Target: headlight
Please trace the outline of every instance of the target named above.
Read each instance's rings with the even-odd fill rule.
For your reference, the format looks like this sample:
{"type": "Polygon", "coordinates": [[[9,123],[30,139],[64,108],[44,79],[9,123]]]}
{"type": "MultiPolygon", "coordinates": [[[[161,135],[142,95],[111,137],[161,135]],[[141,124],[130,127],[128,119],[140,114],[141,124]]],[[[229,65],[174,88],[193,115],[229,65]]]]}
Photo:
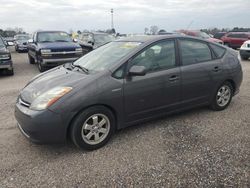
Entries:
{"type": "Polygon", "coordinates": [[[1,54],[0,57],[1,60],[6,60],[10,59],[10,54],[1,54]]]}
{"type": "Polygon", "coordinates": [[[52,51],[49,49],[41,49],[41,54],[51,53],[50,52],[52,51]]]}
{"type": "Polygon", "coordinates": [[[76,48],[75,51],[80,52],[82,52],[82,48],[76,48]]]}
{"type": "Polygon", "coordinates": [[[30,109],[35,110],[43,110],[47,108],[53,104],[59,99],[72,90],[72,87],[56,87],[52,89],[51,89],[37,97],[32,103],[30,107],[30,109]]]}

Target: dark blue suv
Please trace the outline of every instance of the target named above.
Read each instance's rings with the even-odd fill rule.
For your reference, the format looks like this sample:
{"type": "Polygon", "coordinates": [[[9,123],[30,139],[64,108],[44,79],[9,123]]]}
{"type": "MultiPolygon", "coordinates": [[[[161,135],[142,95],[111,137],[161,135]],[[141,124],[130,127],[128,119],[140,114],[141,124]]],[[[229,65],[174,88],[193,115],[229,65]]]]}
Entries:
{"type": "Polygon", "coordinates": [[[6,71],[7,75],[13,75],[14,73],[13,68],[13,64],[11,59],[11,55],[9,51],[6,46],[7,46],[3,39],[2,39],[0,35],[0,70],[2,70],[2,69],[6,71]]]}
{"type": "Polygon", "coordinates": [[[38,67],[40,71],[41,72],[42,72],[48,69],[48,68],[57,66],[65,63],[72,62],[73,62],[83,55],[81,46],[73,41],[71,37],[65,32],[61,31],[38,31],[33,34],[33,38],[29,40],[28,45],[28,55],[30,64],[38,63],[38,67]]]}

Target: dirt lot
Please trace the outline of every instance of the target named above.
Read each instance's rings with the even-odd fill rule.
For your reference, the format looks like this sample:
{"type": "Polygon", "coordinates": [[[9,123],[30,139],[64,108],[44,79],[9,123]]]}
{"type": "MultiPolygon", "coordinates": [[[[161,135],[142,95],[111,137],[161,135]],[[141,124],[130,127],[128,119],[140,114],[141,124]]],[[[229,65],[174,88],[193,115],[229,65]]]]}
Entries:
{"type": "Polygon", "coordinates": [[[20,132],[16,126],[16,122],[13,114],[15,101],[19,91],[30,79],[38,73],[36,65],[29,65],[26,53],[17,54],[13,51],[15,73],[14,77],[0,76],[0,177],[0,187],[98,187],[175,187],[250,187],[250,60],[243,62],[244,78],[240,94],[235,97],[227,110],[219,112],[213,112],[206,108],[197,109],[125,129],[118,132],[106,146],[96,151],[88,152],[79,150],[70,143],[66,145],[37,145],[29,142],[20,132]]]}

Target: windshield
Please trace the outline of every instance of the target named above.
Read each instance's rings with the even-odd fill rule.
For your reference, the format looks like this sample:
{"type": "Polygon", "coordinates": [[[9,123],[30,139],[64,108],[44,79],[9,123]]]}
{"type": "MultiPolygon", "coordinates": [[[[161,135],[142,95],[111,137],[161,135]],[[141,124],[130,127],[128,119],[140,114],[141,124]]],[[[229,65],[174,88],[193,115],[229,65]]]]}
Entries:
{"type": "Polygon", "coordinates": [[[67,33],[63,32],[40,32],[42,33],[38,33],[38,42],[71,42],[72,40],[67,33]]]}
{"type": "Polygon", "coordinates": [[[139,42],[120,42],[116,41],[118,42],[112,42],[100,47],[95,50],[92,51],[86,55],[74,62],[74,65],[79,65],[85,68],[90,72],[99,72],[105,70],[106,70],[116,63],[122,58],[124,57],[134,49],[138,47],[141,43],[139,42]]]}
{"type": "Polygon", "coordinates": [[[94,35],[95,41],[95,45],[100,45],[110,42],[114,40],[114,37],[110,35],[98,34],[100,35],[96,34],[98,35],[94,35]]]}
{"type": "Polygon", "coordinates": [[[206,39],[211,38],[211,36],[204,32],[200,32],[199,35],[201,38],[206,39]]]}
{"type": "Polygon", "coordinates": [[[27,40],[31,38],[27,35],[19,35],[21,36],[16,36],[16,40],[27,40]]]}

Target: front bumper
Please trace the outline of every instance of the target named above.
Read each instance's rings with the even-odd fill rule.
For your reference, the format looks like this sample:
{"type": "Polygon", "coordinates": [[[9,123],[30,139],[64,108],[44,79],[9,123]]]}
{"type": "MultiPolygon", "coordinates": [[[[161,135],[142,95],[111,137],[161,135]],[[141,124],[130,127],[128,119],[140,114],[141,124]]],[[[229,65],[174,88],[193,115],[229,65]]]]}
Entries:
{"type": "Polygon", "coordinates": [[[13,69],[13,65],[12,60],[1,60],[0,58],[0,69],[5,69],[12,70],[13,69]]]}
{"type": "Polygon", "coordinates": [[[55,58],[57,59],[53,58],[47,58],[49,59],[45,58],[42,58],[41,61],[42,65],[50,67],[48,66],[51,66],[52,67],[64,64],[65,63],[70,63],[75,61],[80,57],[75,57],[73,58],[55,58]]]}
{"type": "Polygon", "coordinates": [[[240,49],[240,54],[241,56],[250,57],[250,49],[248,50],[240,49]]]}
{"type": "Polygon", "coordinates": [[[21,50],[27,50],[27,46],[25,45],[18,45],[18,49],[21,50]]]}
{"type": "Polygon", "coordinates": [[[18,103],[16,103],[15,110],[15,117],[18,123],[18,127],[25,137],[32,141],[36,143],[62,143],[66,141],[66,132],[67,128],[63,122],[63,121],[60,115],[49,110],[39,111],[30,110],[30,109],[18,103]]]}

